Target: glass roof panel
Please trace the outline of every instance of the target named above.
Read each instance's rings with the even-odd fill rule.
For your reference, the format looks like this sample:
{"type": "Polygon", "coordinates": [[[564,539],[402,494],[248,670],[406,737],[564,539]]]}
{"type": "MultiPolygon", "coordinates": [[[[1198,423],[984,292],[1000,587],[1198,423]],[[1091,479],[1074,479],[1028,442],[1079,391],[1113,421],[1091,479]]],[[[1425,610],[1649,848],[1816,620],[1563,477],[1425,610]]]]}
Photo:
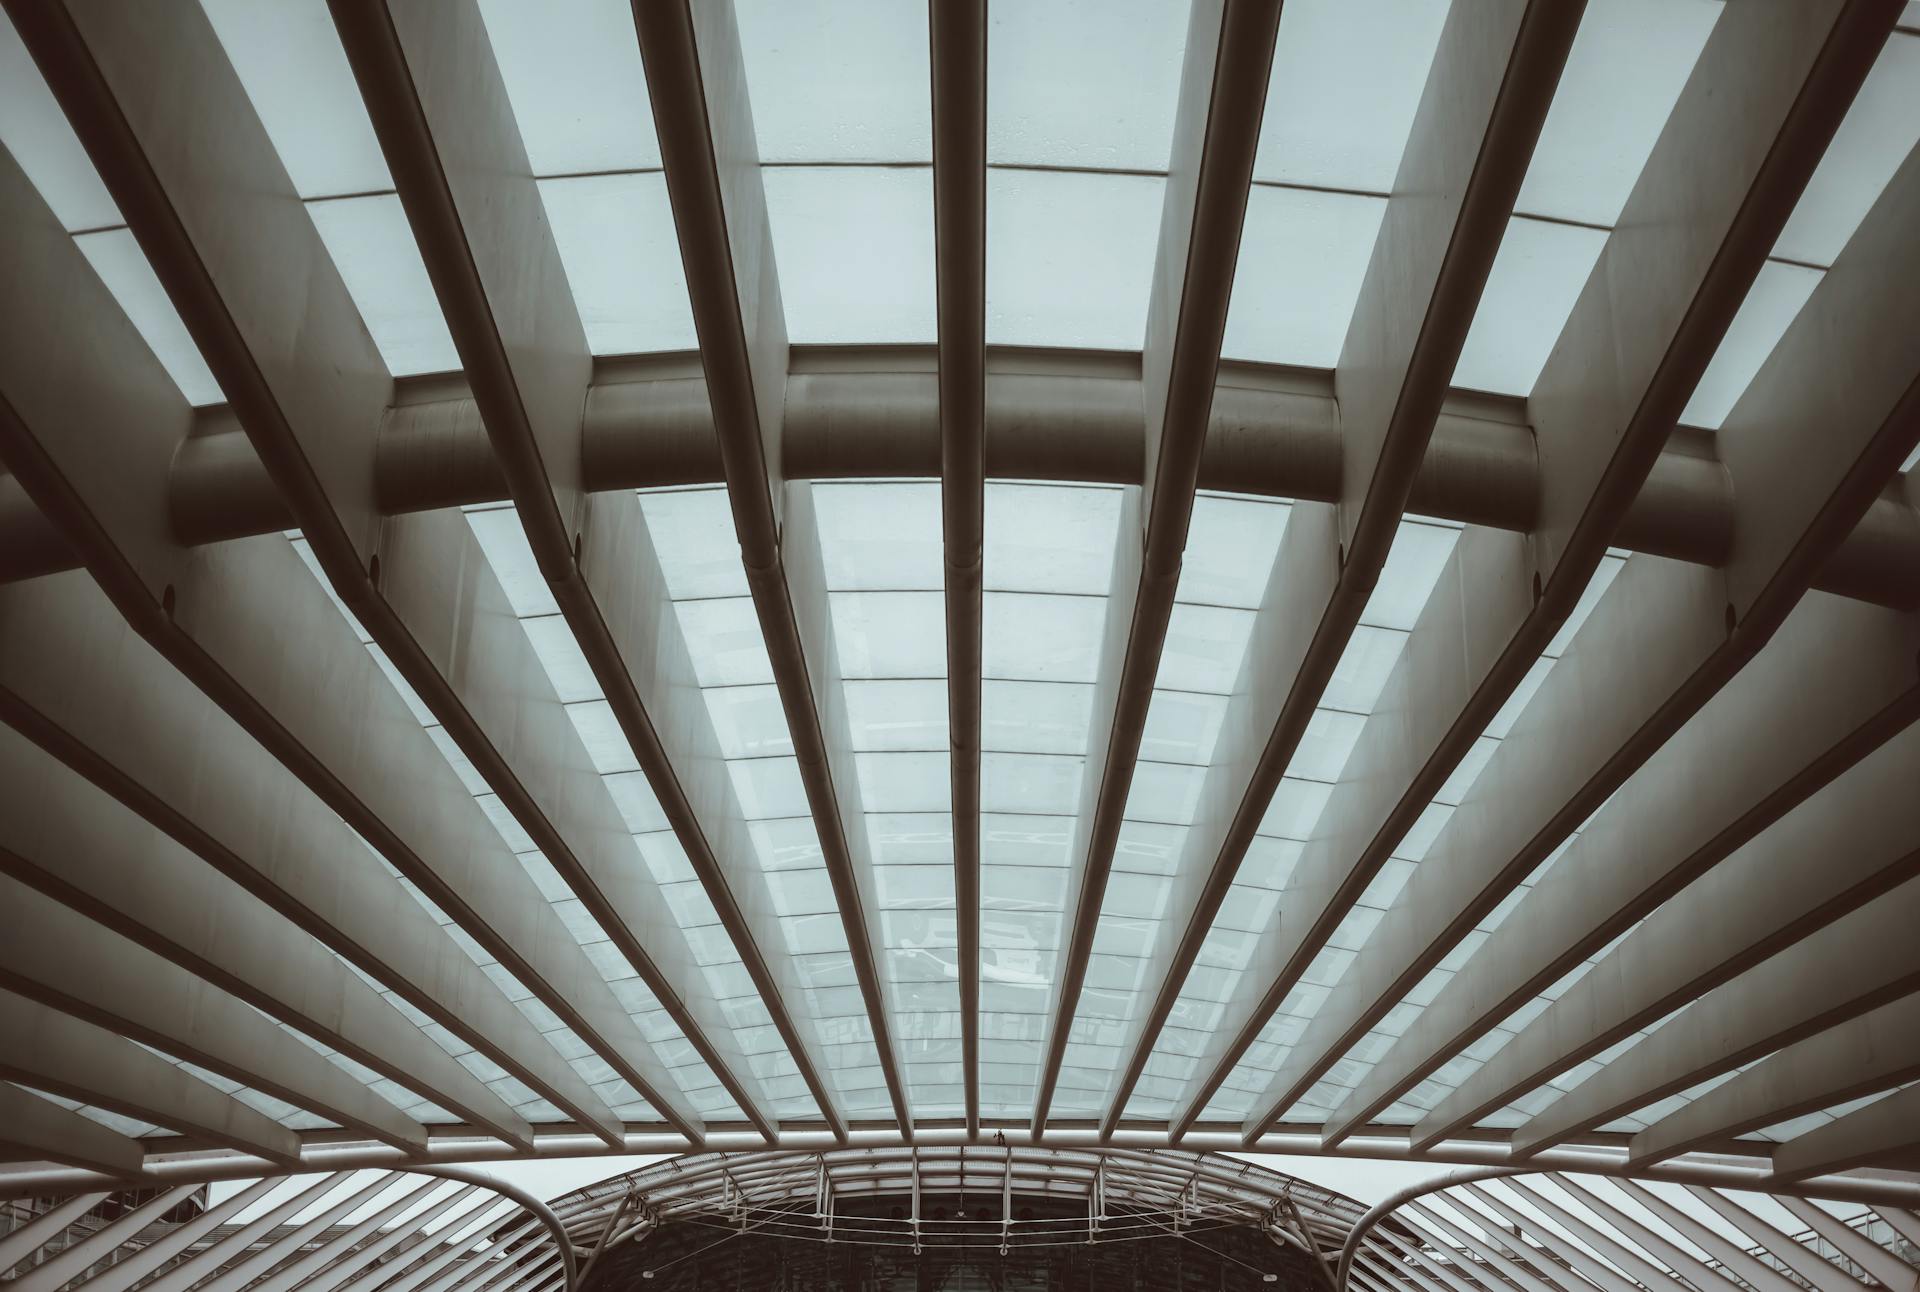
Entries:
{"type": "Polygon", "coordinates": [[[1223,347],[1223,358],[1329,368],[1337,365],[1387,203],[1383,198],[1255,185],[1250,193],[1223,347]]]}
{"type": "Polygon", "coordinates": [[[931,163],[931,91],[926,7],[883,0],[840,0],[797,3],[792,0],[738,0],[736,8],[761,159],[769,163],[850,162],[931,163]]]}
{"type": "Polygon", "coordinates": [[[1720,0],[1613,0],[1586,8],[1514,209],[1519,212],[1610,227],[1615,224],[1721,12],[1720,0]]]}
{"type": "Polygon", "coordinates": [[[1525,397],[1531,391],[1594,268],[1609,235],[1596,229],[1517,217],[1510,220],[1453,375],[1453,386],[1525,397]]]}
{"type": "Polygon", "coordinates": [[[202,6],[301,198],[391,191],[392,181],[325,0],[285,0],[269,6],[246,0],[201,0],[202,6]]]}
{"type": "Polygon", "coordinates": [[[1824,271],[1775,261],[1765,262],[1681,416],[1682,424],[1717,430],[1824,276],[1824,271]]]}
{"type": "Polygon", "coordinates": [[[201,406],[225,403],[225,397],[132,234],[125,227],[77,236],[76,243],[182,394],[192,405],[201,406]]]}
{"type": "Polygon", "coordinates": [[[480,0],[481,12],[534,175],[544,176],[658,168],[660,155],[631,6],[622,0],[554,0],[532,5],[515,0],[480,0]]]}
{"type": "Polygon", "coordinates": [[[396,377],[459,370],[461,364],[399,198],[388,194],[308,203],[307,210],[390,372],[396,377]]]}
{"type": "Polygon", "coordinates": [[[124,220],[6,13],[0,10],[0,141],[68,231],[120,226],[124,220]]]}
{"type": "Polygon", "coordinates": [[[1391,191],[1450,6],[1445,0],[1290,0],[1282,13],[1254,172],[1255,180],[1384,193],[1391,191]]]}
{"type": "Polygon", "coordinates": [[[1830,266],[1907,155],[1920,143],[1920,34],[1897,32],[1890,36],[1773,249],[1775,257],[1830,266]]]}
{"type": "Polygon", "coordinates": [[[1065,346],[1138,350],[1142,342],[1161,213],[1164,179],[1149,175],[994,170],[988,173],[986,338],[989,344],[1065,346]]]}
{"type": "Polygon", "coordinates": [[[789,339],[796,344],[841,343],[930,343],[935,340],[934,237],[931,170],[926,168],[780,167],[764,169],[763,174],[789,339]]]}
{"type": "Polygon", "coordinates": [[[1164,172],[1168,163],[1191,4],[1185,0],[1028,0],[989,8],[987,158],[990,165],[1007,164],[1164,172]]]}
{"type": "Polygon", "coordinates": [[[592,352],[599,355],[692,349],[696,342],[680,251],[663,175],[654,173],[543,180],[538,187],[592,352]]]}

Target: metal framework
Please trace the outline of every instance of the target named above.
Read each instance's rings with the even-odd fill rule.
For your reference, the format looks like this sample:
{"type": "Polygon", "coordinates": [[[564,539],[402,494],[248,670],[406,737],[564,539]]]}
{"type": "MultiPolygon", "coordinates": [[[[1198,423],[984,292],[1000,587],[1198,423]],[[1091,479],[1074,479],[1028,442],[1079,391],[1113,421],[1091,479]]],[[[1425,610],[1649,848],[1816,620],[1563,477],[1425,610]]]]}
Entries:
{"type": "Polygon", "coordinates": [[[1625,1292],[1630,1288],[1686,1287],[1723,1292],[1742,1287],[1784,1292],[1797,1287],[1854,1291],[1864,1288],[1906,1289],[1920,1280],[1920,1219],[1911,1208],[1883,1202],[1868,1208],[1831,1208],[1789,1195],[1745,1194],[1699,1185],[1660,1190],[1633,1181],[1496,1168],[1456,1172],[1402,1191],[1376,1205],[1347,1234],[1339,1259],[1339,1286],[1381,1292],[1468,1292],[1519,1287],[1531,1292],[1625,1292]]]}
{"type": "MultiPolygon", "coordinates": [[[[37,183],[29,157],[0,152],[0,1194],[533,1154],[774,1149],[975,1153],[1250,1147],[1613,1173],[1702,1170],[1701,1184],[1862,1188],[1920,1160],[1914,1138],[1920,885],[1920,533],[1912,455],[1920,439],[1920,151],[1899,158],[1715,430],[1679,424],[1887,52],[1916,43],[1896,0],[1730,4],[1713,24],[1526,398],[1450,388],[1585,23],[1580,3],[1455,0],[1438,37],[1337,364],[1316,370],[1222,359],[1286,16],[1277,2],[1197,0],[1181,60],[1140,351],[989,345],[990,23],[984,2],[929,6],[934,345],[791,345],[749,51],[727,0],[632,5],[631,20],[697,352],[596,355],[481,6],[332,0],[329,28],[461,367],[397,379],[221,33],[200,6],[5,0],[10,29],[226,400],[195,409],[37,183]],[[1116,487],[1119,519],[1089,672],[1057,915],[1029,1034],[997,1037],[984,972],[990,801],[994,481],[1116,487]],[[903,948],[857,661],[866,657],[826,481],[937,480],[943,776],[951,928],[903,948]],[[1286,518],[1229,673],[1152,921],[1114,903],[1203,503],[1222,490],[1286,518]],[[737,601],[744,681],[793,777],[787,843],[772,843],[693,603],[737,601]],[[1411,524],[1454,528],[1364,711],[1336,704],[1411,524]],[[1287,785],[1325,789],[1263,928],[1226,925],[1287,785]],[[651,507],[685,485],[724,486],[728,526],[688,541],[651,507]],[[1140,931],[1137,981],[1117,1022],[1096,968],[1111,930],[1140,931]],[[958,993],[950,1034],[921,1029],[909,959],[924,952],[958,993]],[[1352,733],[1341,770],[1317,781],[1296,770],[1334,710],[1352,733]],[[1083,1050],[1111,1081],[1072,1104],[1061,1079],[1083,1050]],[[690,543],[719,592],[687,590],[690,543]],[[816,907],[795,905],[800,868],[822,877],[816,907]]],[[[1424,1217],[1359,1250],[1353,1280],[1450,1292],[1491,1277],[1529,1290],[1650,1278],[1480,1237],[1441,1252],[1424,1217]]]]}
{"type": "Polygon", "coordinates": [[[136,1287],[154,1292],[307,1289],[317,1292],[439,1292],[454,1288],[486,1288],[494,1292],[553,1292],[576,1287],[577,1259],[558,1218],[547,1204],[482,1175],[459,1172],[378,1172],[369,1179],[350,1172],[263,1177],[213,1203],[206,1188],[186,1185],[119,1193],[90,1193],[35,1209],[17,1205],[8,1212],[9,1231],[0,1235],[0,1277],[17,1292],[45,1292],[73,1288],[110,1292],[136,1287]]]}

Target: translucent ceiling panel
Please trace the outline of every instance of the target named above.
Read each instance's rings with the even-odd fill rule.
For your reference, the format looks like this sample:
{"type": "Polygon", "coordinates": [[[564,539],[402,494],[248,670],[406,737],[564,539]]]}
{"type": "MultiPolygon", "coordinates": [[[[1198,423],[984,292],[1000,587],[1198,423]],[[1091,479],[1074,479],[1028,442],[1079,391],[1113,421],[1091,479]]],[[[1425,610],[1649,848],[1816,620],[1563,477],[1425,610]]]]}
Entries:
{"type": "Polygon", "coordinates": [[[1716,0],[1609,0],[1586,8],[1516,204],[1516,211],[1607,226],[1615,224],[1704,46],[1722,7],[1716,0]]]}
{"type": "Polygon", "coordinates": [[[1516,217],[1510,220],[1451,381],[1457,387],[1521,396],[1529,395],[1605,244],[1607,234],[1600,230],[1516,217]]]}
{"type": "Polygon", "coordinates": [[[1168,162],[1190,11],[1188,0],[1026,0],[991,7],[988,40],[988,163],[1165,172],[1168,162]]]}
{"type": "Polygon", "coordinates": [[[1447,0],[1289,0],[1282,14],[1254,173],[1256,180],[1377,192],[1391,191],[1449,7],[1447,0]]]}
{"type": "Polygon", "coordinates": [[[1020,1116],[1031,1110],[1047,1019],[1048,993],[1058,969],[1070,849],[1081,792],[1094,677],[1123,497],[1120,489],[992,482],[985,493],[985,589],[982,790],[982,1104],[989,1116],[1020,1116]]]}
{"type": "MultiPolygon", "coordinates": [[[[1186,1096],[1187,1082],[1199,1076],[1197,1058],[1236,994],[1256,989],[1246,978],[1256,945],[1276,914],[1287,919],[1286,887],[1327,803],[1411,629],[1429,599],[1460,532],[1453,527],[1409,520],[1400,523],[1384,569],[1329,686],[1264,814],[1258,834],[1192,968],[1127,1107],[1129,1116],[1164,1117],[1186,1096]]],[[[1412,863],[1391,860],[1361,897],[1355,912],[1341,925],[1215,1099],[1208,1116],[1242,1117],[1265,1086],[1266,1075],[1279,1063],[1411,873],[1412,863]]],[[[1272,560],[1261,547],[1250,547],[1248,564],[1272,560]]]]}
{"type": "Polygon", "coordinates": [[[1825,274],[1821,270],[1771,261],[1764,264],[1681,416],[1682,424],[1717,430],[1825,274]]]}
{"type": "Polygon", "coordinates": [[[873,862],[884,972],[892,984],[893,1023],[915,1117],[950,1117],[963,1113],[950,753],[948,737],[940,483],[936,481],[865,481],[812,485],[838,657],[849,702],[860,789],[873,862]]]}
{"type": "Polygon", "coordinates": [[[1213,859],[1183,854],[1214,748],[1204,734],[1215,712],[1233,703],[1252,626],[1291,511],[1286,503],[1203,494],[1196,499],[1173,613],[1146,722],[1153,744],[1143,739],[1092,947],[1087,988],[1076,1011],[1062,1069],[1059,1105],[1062,1114],[1093,1114],[1105,1107],[1130,1020],[1165,970],[1150,961],[1163,921],[1176,918],[1173,874],[1183,866],[1209,867],[1213,859]],[[1152,758],[1149,750],[1175,755],[1166,761],[1152,758]],[[1191,731],[1191,741],[1170,738],[1191,731]]]}
{"type": "Polygon", "coordinates": [[[68,231],[114,227],[123,223],[121,215],[5,12],[0,10],[0,141],[68,231]]]}
{"type": "Polygon", "coordinates": [[[773,167],[762,170],[789,338],[793,343],[930,343],[936,340],[932,176],[931,169],[844,167],[810,168],[773,167]]]}
{"type": "Polygon", "coordinates": [[[549,175],[658,168],[660,156],[631,7],[625,0],[550,0],[534,5],[519,0],[480,0],[481,11],[534,174],[549,175]]]}
{"type": "Polygon", "coordinates": [[[399,198],[390,194],[309,203],[307,210],[389,370],[396,376],[458,370],[461,364],[399,198]]]}
{"type": "Polygon", "coordinates": [[[991,170],[988,176],[986,338],[989,343],[1138,350],[1142,344],[1162,206],[1164,179],[1129,175],[991,170]]]}
{"type": "Polygon", "coordinates": [[[678,242],[663,175],[651,173],[547,180],[538,185],[591,350],[596,354],[620,354],[691,349],[696,341],[678,242]]]}
{"type": "Polygon", "coordinates": [[[756,133],[762,162],[932,162],[930,52],[926,6],[880,0],[736,0],[737,13],[756,133]]]}
{"type": "Polygon", "coordinates": [[[1920,143],[1920,35],[1895,32],[1886,43],[1772,251],[1776,257],[1830,266],[1905,157],[1920,143]]]}
{"type": "Polygon", "coordinates": [[[200,406],[223,403],[226,399],[132,234],[122,228],[77,236],[76,243],[188,402],[200,406]]]}
{"type": "MultiPolygon", "coordinates": [[[[761,946],[766,955],[791,958],[801,986],[796,1010],[816,1032],[824,1048],[827,1081],[852,1117],[886,1115],[888,1099],[848,946],[776,690],[771,665],[748,592],[725,488],[643,491],[642,508],[705,701],[722,741],[730,777],[749,828],[761,873],[751,884],[764,884],[786,945],[761,946]]],[[[771,1090],[792,1091],[773,1100],[782,1117],[811,1116],[812,1103],[799,1083],[762,1076],[771,1090]]],[[[789,1056],[779,1055],[787,1073],[794,1073],[789,1056]]]]}
{"type": "Polygon", "coordinates": [[[267,6],[251,0],[200,0],[299,195],[306,198],[386,191],[394,186],[325,0],[286,0],[267,6]]]}
{"type": "Polygon", "coordinates": [[[1385,199],[1255,185],[1250,194],[1223,346],[1224,358],[1328,368],[1336,366],[1386,206],[1385,199]]]}

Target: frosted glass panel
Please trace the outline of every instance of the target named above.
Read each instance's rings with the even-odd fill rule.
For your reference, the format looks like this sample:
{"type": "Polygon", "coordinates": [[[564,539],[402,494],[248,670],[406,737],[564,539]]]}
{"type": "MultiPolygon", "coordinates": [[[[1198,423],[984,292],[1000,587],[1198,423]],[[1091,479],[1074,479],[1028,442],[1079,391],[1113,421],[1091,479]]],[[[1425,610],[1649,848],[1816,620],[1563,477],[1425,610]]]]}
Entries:
{"type": "Polygon", "coordinates": [[[1920,35],[1896,33],[1890,37],[1832,141],[1774,248],[1774,256],[1830,266],[1904,159],[1920,141],[1920,35]]]}
{"type": "Polygon", "coordinates": [[[982,681],[982,748],[1015,752],[1076,755],[1085,753],[1093,687],[1085,684],[989,680],[982,681]]]}
{"type": "Polygon", "coordinates": [[[986,587],[993,590],[1076,593],[1104,596],[1109,591],[1122,493],[1118,488],[1087,488],[990,482],[985,490],[983,572],[986,587]]]}
{"type": "Polygon", "coordinates": [[[844,685],[854,749],[866,751],[944,750],[948,748],[948,688],[943,680],[847,680],[844,685]]]}
{"type": "Polygon", "coordinates": [[[1105,598],[998,593],[988,592],[983,599],[983,675],[990,678],[1090,683],[1095,679],[1105,598]]]}
{"type": "Polygon", "coordinates": [[[1259,608],[1290,511],[1288,504],[1202,493],[1196,497],[1177,590],[1177,600],[1250,609],[1259,608]]]}
{"type": "Polygon", "coordinates": [[[988,8],[988,162],[1164,171],[1168,163],[1190,8],[1184,0],[1025,0],[988,8]]]}
{"type": "Polygon", "coordinates": [[[827,587],[834,590],[941,590],[944,586],[940,485],[933,481],[819,482],[812,485],[827,587]]]}
{"type": "Polygon", "coordinates": [[[1509,223],[1451,381],[1458,387],[1522,396],[1529,395],[1609,236],[1602,231],[1515,217],[1509,223]]]}
{"type": "Polygon", "coordinates": [[[204,9],[298,193],[304,198],[391,190],[392,181],[325,0],[282,0],[270,5],[251,0],[201,0],[204,9]]]}
{"type": "Polygon", "coordinates": [[[1611,226],[1615,224],[1722,10],[1717,0],[1614,0],[1587,6],[1516,204],[1516,211],[1611,226]]]}
{"type": "Polygon", "coordinates": [[[1385,199],[1256,186],[1250,194],[1223,348],[1225,358],[1331,368],[1337,364],[1386,206],[1385,199]]]}
{"type": "Polygon", "coordinates": [[[693,349],[696,341],[678,242],[663,176],[654,173],[541,181],[540,191],[591,350],[598,355],[693,349]]]}
{"type": "Polygon", "coordinates": [[[385,195],[310,203],[307,209],[387,367],[396,376],[457,370],[461,364],[398,196],[385,195]]]}
{"type": "Polygon", "coordinates": [[[736,7],[760,156],[768,162],[931,162],[931,101],[927,6],[881,0],[738,0],[736,7]]]}
{"type": "Polygon", "coordinates": [[[1402,521],[1398,527],[1389,554],[1361,620],[1368,626],[1412,630],[1461,532],[1449,527],[1402,521]]]}
{"type": "Polygon", "coordinates": [[[767,168],[763,174],[790,341],[796,343],[902,343],[935,341],[934,240],[931,169],[767,168]]]}
{"type": "Polygon", "coordinates": [[[723,486],[677,490],[644,491],[639,495],[641,509],[667,582],[670,596],[676,600],[747,596],[749,590],[737,545],[727,490],[723,486]]]}
{"type": "Polygon", "coordinates": [[[183,395],[192,404],[201,406],[224,403],[224,396],[131,233],[124,228],[76,237],[77,245],[183,395]]]}
{"type": "Polygon", "coordinates": [[[830,594],[835,640],[842,676],[849,678],[943,678],[946,674],[944,599],[942,592],[851,592],[830,594]]]}
{"type": "Polygon", "coordinates": [[[4,11],[0,11],[0,140],[67,230],[98,229],[123,224],[121,215],[4,11]]]}
{"type": "Polygon", "coordinates": [[[1384,192],[1392,188],[1449,7],[1447,0],[1290,0],[1283,9],[1254,172],[1255,179],[1384,192]]]}
{"type": "Polygon", "coordinates": [[[1680,420],[1684,424],[1717,430],[1822,278],[1823,271],[1771,261],[1764,264],[1683,413],[1680,420]]]}
{"type": "Polygon", "coordinates": [[[1165,181],[1157,177],[993,170],[988,174],[987,301],[986,331],[988,343],[1139,349],[1142,343],[1165,181]]]}
{"type": "Polygon", "coordinates": [[[536,5],[517,0],[480,0],[481,11],[534,174],[547,175],[659,167],[660,156],[631,7],[622,0],[544,0],[536,5]]]}

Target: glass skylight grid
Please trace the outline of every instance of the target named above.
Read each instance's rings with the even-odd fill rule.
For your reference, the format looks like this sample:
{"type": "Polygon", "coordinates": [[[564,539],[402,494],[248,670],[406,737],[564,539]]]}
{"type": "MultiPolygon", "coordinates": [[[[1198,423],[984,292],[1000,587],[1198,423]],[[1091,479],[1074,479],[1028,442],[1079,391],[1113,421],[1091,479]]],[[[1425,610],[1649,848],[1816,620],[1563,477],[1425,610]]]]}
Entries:
{"type": "Polygon", "coordinates": [[[1094,683],[1122,513],[1122,492],[1116,488],[988,482],[984,504],[982,743],[981,1102],[985,1115],[1022,1117],[1032,1109],[1052,987],[1059,963],[1074,824],[1080,806],[1094,683]]]}
{"type": "MultiPolygon", "coordinates": [[[[1566,621],[1483,734],[1479,736],[1329,942],[1329,948],[1364,954],[1368,937],[1404,891],[1406,883],[1495,754],[1501,742],[1618,575],[1627,558],[1610,552],[1601,562],[1566,621]]],[[[1384,1019],[1353,1045],[1285,1118],[1289,1121],[1318,1120],[1336,1111],[1428,1003],[1515,908],[1580,835],[1577,829],[1428,973],[1384,1019]]],[[[1209,1107],[1209,1115],[1246,1116],[1286,1051],[1260,1050],[1265,1058],[1257,1062],[1251,1049],[1209,1107]]],[[[1310,1013],[1282,1029],[1269,1024],[1275,1043],[1290,1047],[1302,1034],[1310,1013]]],[[[1418,1120],[1406,1115],[1418,1101],[1413,1093],[1402,1104],[1381,1114],[1380,1120],[1418,1120]]],[[[1384,607],[1369,606],[1369,613],[1384,612],[1384,607]]],[[[1435,548],[1426,554],[1430,562],[1439,552],[1435,548]]]]}
{"type": "Polygon", "coordinates": [[[1450,5],[1446,0],[1291,0],[1282,12],[1254,171],[1255,181],[1384,194],[1391,193],[1450,5]]]}
{"type": "MultiPolygon", "coordinates": [[[[892,985],[893,1027],[916,1117],[950,1117],[964,1114],[954,872],[940,483],[927,480],[815,483],[812,487],[836,650],[848,705],[873,869],[884,968],[892,985]]],[[[831,889],[821,884],[813,897],[823,914],[836,911],[831,889]]]]}
{"type": "Polygon", "coordinates": [[[1162,921],[1182,915],[1169,909],[1182,863],[1205,868],[1212,860],[1183,855],[1224,712],[1241,687],[1246,651],[1290,513],[1286,503],[1202,493],[1195,501],[1173,610],[1110,874],[1096,929],[1085,983],[1070,1030],[1054,1104],[1065,1115],[1100,1113],[1126,1055],[1121,1052],[1143,989],[1149,989],[1162,921]]]}
{"type": "MultiPolygon", "coordinates": [[[[728,1121],[743,1116],[723,1086],[596,921],[574,899],[515,818],[462,759],[430,713],[356,624],[362,640],[471,790],[506,844],[556,911],[693,1106],[704,1115],[728,1121]]],[[[405,880],[401,880],[589,1084],[624,1118],[653,1117],[644,1100],[486,951],[405,880]]],[[[567,705],[567,714],[621,812],[638,835],[663,830],[658,807],[618,733],[606,731],[605,706],[596,692],[567,705]]],[[[523,622],[550,618],[558,612],[510,507],[471,510],[467,517],[515,614],[523,622]]],[[[555,652],[550,676],[557,691],[579,696],[593,683],[582,661],[568,655],[561,634],[529,635],[536,651],[555,652]]],[[[791,1074],[791,1056],[742,1046],[751,1063],[776,1081],[791,1074]]],[[[718,998],[723,985],[738,985],[726,974],[738,956],[713,951],[715,971],[707,976],[718,998]]],[[[689,945],[712,947],[727,942],[717,929],[705,936],[696,925],[689,932],[689,945]]],[[[740,1005],[743,1040],[754,1035],[756,1000],[740,1005]]],[[[804,1117],[813,1106],[802,1087],[785,1105],[804,1117]]],[[[317,578],[321,577],[303,540],[295,542],[317,578]]],[[[635,840],[640,857],[660,856],[658,846],[644,848],[635,840]]]]}
{"type": "Polygon", "coordinates": [[[989,164],[1163,173],[1167,170],[1191,4],[1181,0],[1032,0],[990,8],[988,16],[987,159],[989,164]]]}
{"type": "MultiPolygon", "coordinates": [[[[868,1015],[854,974],[852,959],[782,709],[773,684],[773,670],[749,595],[725,488],[643,490],[641,506],[721,749],[786,946],[761,947],[763,955],[788,955],[803,982],[798,1012],[813,1025],[825,1056],[826,1077],[849,1116],[884,1116],[891,1109],[868,1015]]],[[[803,1117],[797,1097],[781,1115],[803,1117]]]]}
{"type": "MultiPolygon", "coordinates": [[[[1190,972],[1126,1110],[1132,1116],[1165,1117],[1185,1095],[1189,1081],[1205,1077],[1197,1062],[1237,994],[1263,989],[1244,980],[1259,938],[1274,936],[1273,919],[1285,917],[1286,886],[1353,747],[1451,553],[1460,531],[1451,526],[1403,520],[1370,601],[1278,789],[1269,803],[1256,839],[1208,936],[1207,947],[1190,972]]],[[[1207,1116],[1244,1114],[1233,1102],[1242,1094],[1249,1103],[1272,1070],[1273,1044],[1291,1044],[1352,957],[1352,950],[1332,944],[1321,952],[1232,1076],[1210,1102],[1207,1116]]],[[[1388,864],[1362,897],[1358,914],[1336,934],[1336,942],[1352,942],[1364,922],[1377,920],[1411,869],[1388,864]]]]}

